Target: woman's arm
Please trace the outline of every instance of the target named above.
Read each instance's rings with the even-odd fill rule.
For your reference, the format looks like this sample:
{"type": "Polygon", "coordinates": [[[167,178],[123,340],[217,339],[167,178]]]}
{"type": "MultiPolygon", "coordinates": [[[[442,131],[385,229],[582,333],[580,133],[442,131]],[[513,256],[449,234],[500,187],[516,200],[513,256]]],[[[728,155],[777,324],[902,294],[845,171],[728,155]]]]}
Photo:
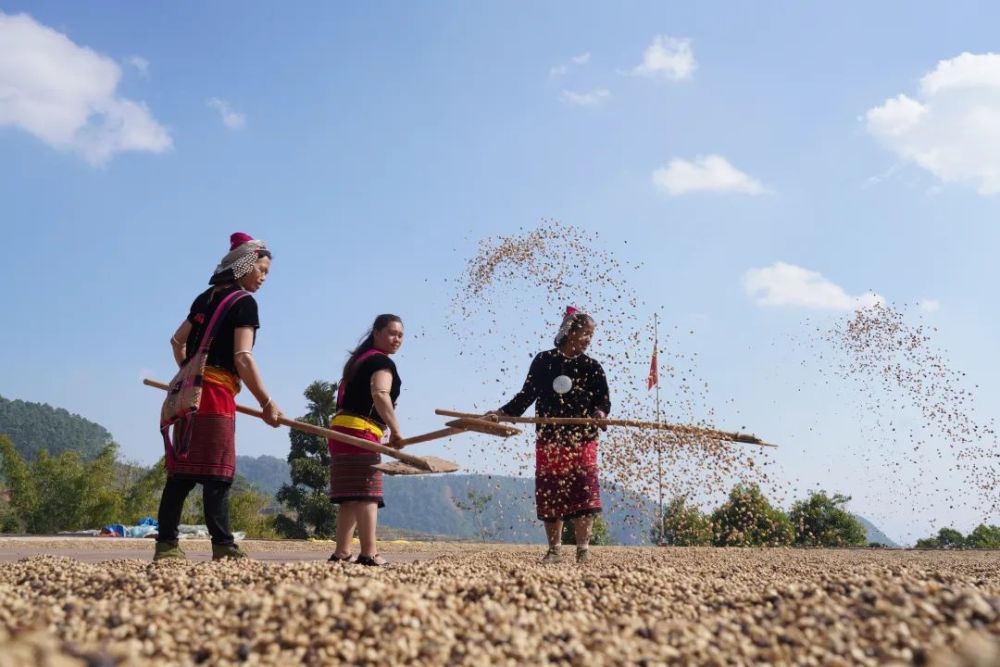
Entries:
{"type": "Polygon", "coordinates": [[[391,399],[391,391],[393,380],[393,374],[388,370],[383,369],[375,372],[371,377],[370,388],[374,406],[383,422],[390,428],[390,445],[403,439],[391,399]]]}
{"type": "MultiPolygon", "coordinates": [[[[591,393],[594,400],[593,405],[592,416],[601,419],[606,418],[609,413],[611,408],[609,387],[608,386],[606,376],[601,366],[597,363],[595,373],[593,379],[593,385],[591,393]]],[[[602,430],[606,430],[607,426],[601,426],[602,430]]]]}
{"type": "Polygon", "coordinates": [[[541,363],[537,355],[532,362],[528,373],[521,390],[506,404],[494,412],[501,414],[513,416],[521,416],[535,401],[538,395],[537,378],[541,372],[541,363]]]}
{"type": "Polygon", "coordinates": [[[179,368],[183,364],[186,357],[186,345],[192,329],[192,325],[188,320],[184,320],[170,339],[173,356],[179,368]]]}
{"type": "Polygon", "coordinates": [[[264,414],[264,421],[275,428],[280,425],[279,419],[282,415],[279,407],[269,396],[264,388],[262,379],[252,353],[254,338],[254,327],[237,327],[234,332],[234,363],[238,374],[240,378],[258,402],[264,414]]]}

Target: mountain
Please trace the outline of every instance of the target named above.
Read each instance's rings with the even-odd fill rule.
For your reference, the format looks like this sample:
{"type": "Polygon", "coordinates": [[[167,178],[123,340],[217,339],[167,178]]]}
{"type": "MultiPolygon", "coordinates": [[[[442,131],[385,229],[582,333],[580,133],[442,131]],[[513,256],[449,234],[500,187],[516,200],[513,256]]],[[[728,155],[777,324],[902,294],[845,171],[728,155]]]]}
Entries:
{"type": "MultiPolygon", "coordinates": [[[[431,476],[384,476],[384,493],[386,506],[379,514],[379,525],[399,531],[412,531],[423,534],[463,539],[480,539],[484,536],[491,541],[527,543],[543,543],[544,531],[535,516],[533,479],[475,474],[431,476]],[[475,512],[461,509],[458,504],[470,505],[470,491],[477,496],[490,496],[483,509],[481,517],[482,531],[476,521],[475,512]]],[[[603,516],[615,544],[648,544],[650,532],[655,522],[656,503],[607,481],[602,481],[603,516]]],[[[272,494],[290,479],[287,461],[265,455],[260,457],[237,456],[237,472],[263,491],[272,494]]],[[[894,547],[899,546],[863,516],[854,515],[865,528],[868,542],[894,547]]]]}
{"type": "Polygon", "coordinates": [[[257,457],[238,455],[236,459],[236,467],[238,474],[261,490],[271,495],[275,494],[282,485],[290,482],[290,468],[286,460],[272,456],[264,455],[257,457]]]}
{"type": "MultiPolygon", "coordinates": [[[[380,513],[379,522],[384,525],[433,534],[472,539],[486,538],[491,541],[527,543],[544,543],[544,530],[535,515],[533,479],[501,476],[455,474],[443,476],[400,476],[384,478],[384,494],[386,506],[380,513]],[[475,512],[461,509],[459,503],[470,505],[470,492],[476,496],[489,496],[481,516],[482,532],[477,524],[475,512]]],[[[648,544],[656,509],[655,503],[605,480],[602,484],[603,518],[608,524],[611,537],[616,544],[648,544]]]]}
{"type": "Polygon", "coordinates": [[[861,516],[855,514],[854,517],[864,526],[869,544],[874,543],[880,544],[894,548],[901,547],[887,536],[881,530],[868,520],[861,516]]]}
{"type": "Polygon", "coordinates": [[[7,435],[17,450],[25,459],[32,460],[43,450],[54,456],[66,451],[77,451],[85,461],[94,458],[103,448],[112,443],[112,436],[105,427],[62,409],[43,404],[0,398],[0,433],[7,435]]]}

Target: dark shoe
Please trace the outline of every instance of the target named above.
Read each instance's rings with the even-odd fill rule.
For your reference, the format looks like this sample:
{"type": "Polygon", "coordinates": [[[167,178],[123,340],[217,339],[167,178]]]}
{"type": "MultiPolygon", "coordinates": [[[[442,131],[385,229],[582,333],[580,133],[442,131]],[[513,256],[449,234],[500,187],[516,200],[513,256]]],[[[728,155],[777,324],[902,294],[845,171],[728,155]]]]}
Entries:
{"type": "Polygon", "coordinates": [[[556,547],[549,547],[545,554],[541,560],[541,564],[557,564],[562,562],[562,557],[560,549],[557,545],[556,547]]]}
{"type": "Polygon", "coordinates": [[[212,543],[212,560],[232,559],[236,560],[249,559],[249,557],[237,544],[221,545],[212,543]]]}
{"type": "Polygon", "coordinates": [[[352,563],[356,562],[355,558],[350,554],[343,556],[339,556],[335,551],[328,560],[330,562],[345,562],[352,563]]]}
{"type": "Polygon", "coordinates": [[[176,542],[158,542],[155,543],[154,561],[165,560],[186,560],[186,555],[176,542]]]}
{"type": "Polygon", "coordinates": [[[364,555],[359,555],[355,562],[357,564],[367,566],[374,566],[379,567],[384,566],[388,563],[385,560],[380,558],[379,554],[375,554],[370,556],[364,555]]]}

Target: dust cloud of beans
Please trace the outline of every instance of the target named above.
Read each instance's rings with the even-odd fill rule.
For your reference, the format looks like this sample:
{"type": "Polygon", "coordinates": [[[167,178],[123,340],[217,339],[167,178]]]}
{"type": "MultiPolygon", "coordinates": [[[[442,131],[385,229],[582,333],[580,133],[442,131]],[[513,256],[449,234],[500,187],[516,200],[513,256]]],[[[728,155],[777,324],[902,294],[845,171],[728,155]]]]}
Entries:
{"type": "MultiPolygon", "coordinates": [[[[468,393],[474,404],[460,407],[481,412],[499,407],[519,389],[534,355],[551,347],[567,305],[592,315],[598,325],[588,353],[603,365],[611,392],[613,418],[656,420],[654,394],[646,384],[654,344],[653,309],[639,299],[632,284],[643,265],[619,259],[614,247],[599,235],[558,221],[547,220],[515,234],[483,238],[462,272],[451,284],[453,298],[447,327],[456,341],[463,375],[482,379],[468,393]]],[[[600,436],[600,477],[648,498],[683,496],[690,499],[720,501],[734,484],[768,484],[771,454],[759,448],[691,434],[613,427],[600,436]]],[[[727,430],[754,430],[743,425],[714,424],[713,398],[706,383],[698,375],[696,354],[687,354],[681,347],[688,332],[662,320],[658,337],[661,421],[727,430]]],[[[534,431],[529,427],[521,436],[489,443],[501,468],[478,471],[518,475],[532,475],[534,462],[534,431]]],[[[636,507],[629,519],[637,531],[646,533],[656,517],[641,515],[636,507]]]]}
{"type": "Polygon", "coordinates": [[[801,365],[820,380],[814,394],[847,397],[863,443],[851,449],[850,456],[856,458],[858,475],[867,476],[882,495],[871,500],[925,518],[930,532],[942,527],[938,515],[962,509],[986,522],[995,521],[1000,507],[1000,444],[993,419],[981,417],[975,401],[977,388],[934,341],[938,330],[922,321],[915,305],[879,303],[856,310],[852,316],[831,323],[807,323],[808,334],[795,339],[801,365]]]}

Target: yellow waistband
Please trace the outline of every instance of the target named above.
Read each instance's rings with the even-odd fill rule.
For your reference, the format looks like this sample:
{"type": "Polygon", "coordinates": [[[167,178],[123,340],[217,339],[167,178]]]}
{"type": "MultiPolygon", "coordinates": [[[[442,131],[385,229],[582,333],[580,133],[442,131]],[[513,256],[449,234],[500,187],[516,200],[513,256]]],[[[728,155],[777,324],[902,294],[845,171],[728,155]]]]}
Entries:
{"type": "Polygon", "coordinates": [[[241,388],[241,383],[238,377],[232,373],[226,370],[211,366],[206,366],[204,372],[204,380],[223,386],[231,392],[234,396],[240,392],[241,388]]]}
{"type": "Polygon", "coordinates": [[[337,426],[359,430],[368,431],[372,433],[377,437],[381,439],[384,433],[383,429],[371,421],[362,417],[342,413],[334,416],[330,426],[337,426]]]}

